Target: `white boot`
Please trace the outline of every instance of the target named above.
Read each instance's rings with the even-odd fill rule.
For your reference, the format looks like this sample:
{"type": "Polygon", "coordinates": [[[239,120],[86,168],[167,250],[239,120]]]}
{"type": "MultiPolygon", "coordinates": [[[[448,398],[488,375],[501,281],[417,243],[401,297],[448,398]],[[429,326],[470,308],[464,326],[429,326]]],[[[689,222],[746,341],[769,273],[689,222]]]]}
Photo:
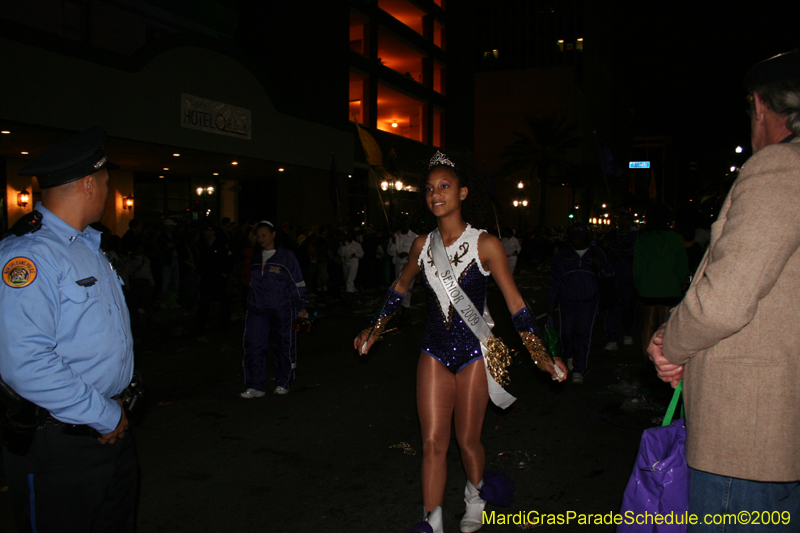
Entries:
{"type": "Polygon", "coordinates": [[[486,503],[480,496],[479,490],[483,485],[483,481],[479,482],[477,487],[468,480],[464,492],[465,495],[466,511],[460,523],[460,529],[462,533],[470,533],[475,532],[481,529],[483,524],[482,520],[482,516],[486,503]]]}
{"type": "Polygon", "coordinates": [[[425,514],[425,509],[423,505],[423,513],[425,517],[422,522],[418,524],[412,529],[412,533],[421,532],[425,532],[429,528],[435,533],[443,533],[443,523],[442,510],[441,506],[437,506],[434,510],[429,513],[425,514]]]}

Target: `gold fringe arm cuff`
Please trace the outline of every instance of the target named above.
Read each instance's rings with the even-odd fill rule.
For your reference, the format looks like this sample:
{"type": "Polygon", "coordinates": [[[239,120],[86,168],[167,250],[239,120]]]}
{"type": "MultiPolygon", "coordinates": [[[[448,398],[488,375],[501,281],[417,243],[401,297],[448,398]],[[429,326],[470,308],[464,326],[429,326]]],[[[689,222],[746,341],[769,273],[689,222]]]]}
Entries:
{"type": "Polygon", "coordinates": [[[394,285],[387,290],[384,302],[372,327],[364,329],[361,333],[367,333],[368,336],[367,341],[371,338],[377,341],[386,328],[387,324],[391,318],[400,308],[400,307],[406,295],[395,292],[394,285]]]}
{"type": "Polygon", "coordinates": [[[492,336],[486,342],[487,353],[484,358],[486,366],[494,380],[500,385],[504,387],[508,385],[509,381],[509,375],[507,369],[511,362],[511,358],[507,347],[500,338],[492,336]]]}
{"type": "Polygon", "coordinates": [[[361,333],[367,333],[369,336],[367,340],[372,339],[376,342],[379,340],[383,332],[385,331],[387,324],[394,314],[394,313],[386,315],[379,317],[373,326],[369,328],[365,328],[361,333]]]}
{"type": "Polygon", "coordinates": [[[547,365],[554,362],[549,352],[539,337],[537,337],[533,331],[522,331],[520,333],[521,339],[531,355],[533,361],[540,370],[547,371],[547,365]]]}

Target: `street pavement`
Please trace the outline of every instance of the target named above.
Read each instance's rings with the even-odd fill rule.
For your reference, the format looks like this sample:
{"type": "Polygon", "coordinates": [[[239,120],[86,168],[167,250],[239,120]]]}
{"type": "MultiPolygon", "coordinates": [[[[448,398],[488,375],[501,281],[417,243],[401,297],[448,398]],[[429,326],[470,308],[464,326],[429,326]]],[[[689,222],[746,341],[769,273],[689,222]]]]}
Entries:
{"type": "MultiPolygon", "coordinates": [[[[163,311],[138,335],[135,356],[147,389],[144,411],[131,419],[141,473],[137,523],[139,533],[174,532],[268,531],[277,533],[332,532],[406,532],[422,517],[420,480],[421,440],[415,402],[415,375],[425,312],[424,290],[415,290],[411,324],[390,323],[391,330],[367,357],[357,357],[351,342],[377,307],[384,290],[363,291],[353,304],[320,301],[311,310],[319,313],[310,331],[299,334],[297,380],[290,394],[246,400],[237,396],[242,390],[242,313],[226,332],[210,328],[200,339],[187,333],[191,317],[181,309],[163,311]]],[[[517,402],[505,411],[489,406],[483,436],[488,470],[503,470],[514,480],[516,501],[508,508],[486,507],[498,513],[551,513],[606,514],[617,511],[633,464],[642,430],[657,424],[672,390],[655,379],[652,367],[644,361],[638,335],[633,346],[622,346],[613,354],[604,351],[602,315],[596,325],[589,373],[583,385],[555,383],[529,363],[515,365],[512,375],[517,402]]],[[[449,454],[444,510],[445,532],[456,532],[463,509],[464,474],[454,435],[449,454]]],[[[517,274],[519,286],[537,314],[546,311],[547,273],[531,270],[517,274]]],[[[499,290],[491,288],[489,307],[498,324],[495,330],[513,349],[522,349],[499,290]]],[[[577,526],[486,525],[484,531],[613,531],[613,526],[577,526]]],[[[0,478],[0,531],[14,531],[4,481],[0,478]]]]}

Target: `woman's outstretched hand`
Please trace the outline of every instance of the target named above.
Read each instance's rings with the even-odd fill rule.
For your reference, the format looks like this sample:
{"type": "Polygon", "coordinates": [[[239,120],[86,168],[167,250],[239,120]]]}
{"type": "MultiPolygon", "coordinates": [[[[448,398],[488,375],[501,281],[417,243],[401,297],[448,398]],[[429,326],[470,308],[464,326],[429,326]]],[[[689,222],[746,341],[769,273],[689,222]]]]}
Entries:
{"type": "Polygon", "coordinates": [[[561,377],[559,377],[557,372],[553,363],[549,363],[547,366],[547,370],[551,375],[554,381],[562,382],[566,379],[569,372],[564,361],[560,358],[555,358],[555,363],[561,371],[561,377]]]}
{"type": "Polygon", "coordinates": [[[375,342],[375,338],[371,335],[370,335],[368,330],[362,332],[354,339],[354,347],[359,354],[360,355],[364,355],[368,353],[372,346],[375,342]]]}

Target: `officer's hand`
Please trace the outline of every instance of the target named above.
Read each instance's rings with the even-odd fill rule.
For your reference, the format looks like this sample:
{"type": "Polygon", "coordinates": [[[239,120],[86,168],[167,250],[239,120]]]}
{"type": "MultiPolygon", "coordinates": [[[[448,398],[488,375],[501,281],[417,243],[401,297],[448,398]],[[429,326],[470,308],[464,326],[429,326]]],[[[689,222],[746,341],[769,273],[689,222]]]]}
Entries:
{"type": "MultiPolygon", "coordinates": [[[[114,444],[118,438],[121,439],[125,437],[125,433],[129,427],[128,421],[125,412],[124,407],[121,410],[121,418],[115,430],[110,433],[102,434],[100,438],[98,438],[99,443],[103,445],[108,444],[114,444]]],[[[122,402],[118,398],[117,402],[122,408],[122,402]]]]}

